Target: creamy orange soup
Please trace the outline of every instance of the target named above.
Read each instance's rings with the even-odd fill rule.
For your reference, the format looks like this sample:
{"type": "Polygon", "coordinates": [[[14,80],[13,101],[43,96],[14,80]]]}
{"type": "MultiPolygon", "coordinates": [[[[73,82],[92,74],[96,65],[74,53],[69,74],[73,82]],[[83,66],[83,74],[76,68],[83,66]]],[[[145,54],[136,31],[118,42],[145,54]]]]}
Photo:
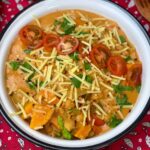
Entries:
{"type": "Polygon", "coordinates": [[[58,11],[39,18],[33,17],[33,22],[28,24],[20,30],[10,49],[6,65],[6,85],[10,99],[14,104],[17,110],[13,114],[18,115],[29,124],[30,128],[49,135],[53,137],[62,138],[70,140],[75,139],[85,139],[99,135],[119,125],[125,118],[133,108],[140,90],[141,83],[142,65],[139,59],[135,48],[130,42],[127,37],[121,29],[115,22],[103,17],[89,12],[78,10],[67,10],[65,11],[58,11]]]}

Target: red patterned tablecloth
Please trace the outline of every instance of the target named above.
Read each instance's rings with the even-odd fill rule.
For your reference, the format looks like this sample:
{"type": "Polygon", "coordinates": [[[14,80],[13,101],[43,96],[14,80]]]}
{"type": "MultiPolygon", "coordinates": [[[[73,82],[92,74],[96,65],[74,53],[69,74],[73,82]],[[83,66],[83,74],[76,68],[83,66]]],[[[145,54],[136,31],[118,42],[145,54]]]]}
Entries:
{"type": "MultiPolygon", "coordinates": [[[[139,122],[136,128],[132,131],[119,140],[108,147],[104,149],[107,150],[128,150],[132,149],[137,150],[150,150],[150,109],[140,123],[139,122]]],[[[3,150],[19,150],[23,149],[24,150],[43,150],[43,148],[36,145],[35,145],[22,137],[12,129],[11,128],[6,122],[2,116],[0,114],[0,149],[3,150]]],[[[5,25],[18,13],[33,2],[32,0],[1,0],[0,3],[0,32],[4,29],[5,25]]],[[[150,23],[145,20],[139,13],[136,8],[134,2],[134,0],[111,0],[114,2],[125,8],[137,18],[142,24],[149,33],[150,35],[150,23]]]]}

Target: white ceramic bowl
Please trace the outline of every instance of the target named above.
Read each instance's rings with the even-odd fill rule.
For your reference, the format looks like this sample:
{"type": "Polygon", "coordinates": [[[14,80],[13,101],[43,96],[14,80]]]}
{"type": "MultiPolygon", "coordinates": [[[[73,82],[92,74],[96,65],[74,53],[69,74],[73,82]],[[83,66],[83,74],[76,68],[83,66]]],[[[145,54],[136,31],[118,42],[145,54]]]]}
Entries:
{"type": "Polygon", "coordinates": [[[37,144],[47,147],[70,149],[73,148],[79,149],[95,147],[99,146],[102,147],[111,142],[117,139],[131,128],[141,117],[147,108],[150,94],[150,66],[149,68],[150,60],[150,42],[148,37],[146,33],[139,23],[130,15],[126,11],[122,9],[118,6],[109,1],[101,0],[58,0],[45,0],[47,1],[42,1],[34,5],[23,12],[14,20],[12,24],[10,24],[5,33],[1,38],[0,47],[0,88],[1,106],[1,110],[3,114],[6,119],[11,125],[14,128],[21,134],[28,139],[37,144]],[[134,108],[131,113],[127,116],[123,122],[115,128],[108,132],[100,136],[99,136],[84,140],[73,140],[71,141],[58,139],[50,137],[39,132],[31,129],[29,127],[20,117],[16,116],[10,117],[10,113],[14,112],[14,108],[10,102],[5,86],[5,73],[4,75],[6,57],[8,54],[10,46],[18,32],[24,25],[33,20],[32,15],[42,16],[48,13],[64,9],[81,9],[85,10],[99,14],[116,21],[125,32],[130,40],[135,45],[143,65],[142,86],[141,91],[138,98],[134,108]]]}

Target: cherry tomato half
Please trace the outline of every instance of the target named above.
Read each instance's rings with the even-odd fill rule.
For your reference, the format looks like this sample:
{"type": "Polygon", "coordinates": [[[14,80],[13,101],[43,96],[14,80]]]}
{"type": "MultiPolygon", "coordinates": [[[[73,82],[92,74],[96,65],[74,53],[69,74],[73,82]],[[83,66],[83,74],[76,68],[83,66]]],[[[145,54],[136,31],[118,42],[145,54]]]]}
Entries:
{"type": "Polygon", "coordinates": [[[102,69],[100,68],[105,68],[107,66],[107,62],[108,58],[112,55],[111,54],[109,50],[105,45],[101,44],[96,44],[98,45],[93,46],[93,48],[91,52],[90,53],[90,58],[93,64],[95,64],[98,68],[102,69]]]}
{"type": "Polygon", "coordinates": [[[61,42],[58,44],[57,49],[58,53],[62,55],[67,55],[72,53],[77,50],[78,46],[79,46],[79,42],[78,39],[71,36],[69,35],[67,35],[61,38],[61,42]]]}
{"type": "Polygon", "coordinates": [[[35,49],[41,47],[43,44],[43,33],[42,31],[38,26],[34,25],[26,25],[26,26],[22,28],[19,34],[20,36],[21,41],[29,48],[31,49],[35,49]]]}
{"type": "Polygon", "coordinates": [[[136,86],[141,84],[141,79],[142,69],[142,65],[140,64],[135,64],[131,66],[131,69],[130,67],[127,73],[127,80],[129,85],[132,86],[136,86]]]}
{"type": "Polygon", "coordinates": [[[53,34],[49,34],[45,36],[44,41],[44,46],[45,50],[50,51],[51,49],[52,48],[57,46],[60,42],[60,37],[57,35],[53,34]]]}
{"type": "Polygon", "coordinates": [[[105,122],[97,116],[95,115],[94,114],[93,119],[95,119],[94,125],[97,126],[101,126],[105,124],[105,122]]]}
{"type": "Polygon", "coordinates": [[[127,66],[125,60],[120,56],[111,56],[108,61],[107,63],[108,67],[108,70],[113,74],[119,76],[125,75],[127,72],[127,66]]]}

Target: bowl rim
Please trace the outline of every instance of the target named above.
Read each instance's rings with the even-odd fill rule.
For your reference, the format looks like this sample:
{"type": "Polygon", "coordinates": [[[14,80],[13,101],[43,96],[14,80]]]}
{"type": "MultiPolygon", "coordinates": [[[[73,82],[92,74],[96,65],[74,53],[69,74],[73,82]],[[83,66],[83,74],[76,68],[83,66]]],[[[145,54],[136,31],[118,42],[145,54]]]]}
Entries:
{"type": "MultiPolygon", "coordinates": [[[[0,112],[10,126],[22,136],[28,140],[36,144],[37,145],[42,146],[46,148],[61,149],[79,149],[80,147],[75,148],[52,145],[49,144],[39,140],[31,136],[26,133],[16,125],[15,124],[9,117],[0,104],[0,112]]],[[[133,124],[132,124],[127,128],[119,134],[117,135],[112,139],[110,139],[106,141],[99,144],[94,145],[90,146],[82,147],[82,149],[101,148],[107,146],[112,143],[114,142],[134,128],[137,124],[144,116],[145,114],[148,110],[150,106],[150,99],[149,99],[146,106],[145,107],[142,112],[134,122],[133,124]]],[[[105,1],[112,4],[112,5],[116,5],[119,9],[127,14],[130,18],[134,20],[134,21],[139,27],[145,36],[149,44],[150,44],[150,38],[147,32],[137,19],[132,15],[124,8],[117,4],[111,1],[103,0],[104,1],[105,1]]],[[[23,10],[18,13],[6,26],[2,31],[0,34],[0,42],[3,37],[3,36],[9,27],[16,19],[17,18],[25,11],[34,5],[35,5],[45,0],[40,0],[42,1],[38,1],[30,5],[23,10]]]]}

